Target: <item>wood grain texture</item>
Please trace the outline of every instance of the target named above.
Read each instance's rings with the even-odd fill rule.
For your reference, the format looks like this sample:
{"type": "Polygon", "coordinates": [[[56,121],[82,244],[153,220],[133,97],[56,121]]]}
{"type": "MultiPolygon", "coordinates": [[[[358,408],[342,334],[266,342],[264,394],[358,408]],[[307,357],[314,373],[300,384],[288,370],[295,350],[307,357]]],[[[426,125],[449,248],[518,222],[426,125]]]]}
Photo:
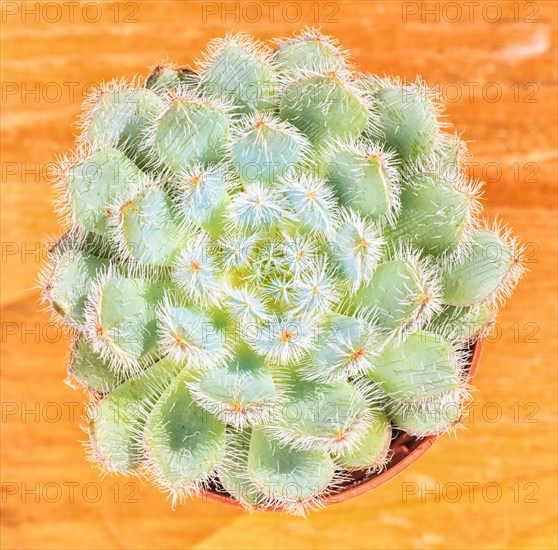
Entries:
{"type": "Polygon", "coordinates": [[[344,1],[319,3],[312,0],[278,4],[271,22],[271,2],[92,2],[86,13],[80,3],[71,20],[66,2],[2,2],[2,206],[2,305],[1,438],[2,515],[1,548],[69,548],[262,548],[555,548],[557,544],[556,329],[556,294],[557,2],[493,2],[489,12],[482,1],[471,15],[465,3],[448,2],[344,1]],[[336,35],[364,70],[412,78],[420,73],[430,85],[439,84],[448,102],[447,115],[470,143],[474,163],[472,176],[487,179],[485,207],[490,215],[499,214],[529,246],[531,271],[498,319],[499,333],[485,348],[477,377],[474,413],[457,439],[443,437],[420,461],[392,482],[358,498],[301,519],[272,514],[249,514],[217,504],[194,500],[174,511],[158,491],[133,479],[102,478],[84,459],[80,422],[84,397],[62,383],[67,342],[39,309],[35,278],[41,261],[40,242],[58,230],[46,169],[55,156],[73,146],[72,126],[89,83],[141,73],[164,57],[188,64],[209,39],[231,30],[244,30],[263,39],[289,34],[304,24],[322,23],[323,31],[336,35]]]}

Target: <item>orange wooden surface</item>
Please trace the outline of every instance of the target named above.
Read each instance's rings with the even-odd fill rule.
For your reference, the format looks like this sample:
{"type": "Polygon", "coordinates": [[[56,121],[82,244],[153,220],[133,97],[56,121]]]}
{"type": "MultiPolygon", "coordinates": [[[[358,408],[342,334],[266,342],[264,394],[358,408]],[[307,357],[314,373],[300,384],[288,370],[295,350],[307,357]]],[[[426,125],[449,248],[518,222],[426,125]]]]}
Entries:
{"type": "Polygon", "coordinates": [[[555,548],[557,511],[556,362],[556,294],[557,2],[322,2],[297,0],[293,2],[83,2],[72,10],[69,2],[2,2],[2,203],[1,207],[2,259],[1,472],[1,548],[555,548]],[[492,215],[498,212],[528,246],[530,273],[498,318],[498,334],[485,348],[477,379],[473,414],[456,440],[444,436],[420,461],[392,482],[358,498],[301,519],[272,514],[253,514],[196,499],[173,511],[159,492],[132,479],[102,478],[84,459],[79,427],[84,397],[63,384],[67,343],[37,306],[36,274],[41,261],[40,242],[58,229],[46,173],[49,161],[72,146],[74,123],[87,84],[121,75],[130,77],[165,57],[188,64],[209,39],[231,30],[245,30],[263,39],[289,34],[306,24],[322,23],[324,31],[338,36],[364,70],[409,77],[421,74],[430,85],[439,84],[450,118],[469,143],[474,156],[471,174],[487,180],[485,208],[492,215]]]}

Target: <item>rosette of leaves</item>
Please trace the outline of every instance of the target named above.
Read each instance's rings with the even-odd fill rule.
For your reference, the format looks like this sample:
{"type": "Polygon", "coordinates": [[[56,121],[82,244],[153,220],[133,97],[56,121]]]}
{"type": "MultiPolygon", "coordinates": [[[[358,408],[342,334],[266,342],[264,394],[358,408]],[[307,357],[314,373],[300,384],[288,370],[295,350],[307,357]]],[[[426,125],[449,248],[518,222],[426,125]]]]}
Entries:
{"type": "Polygon", "coordinates": [[[336,41],[308,28],[299,35],[266,46],[242,34],[211,41],[194,69],[159,64],[146,80],[116,81],[100,87],[86,102],[77,150],[59,162],[59,206],[66,232],[50,249],[50,263],[43,273],[43,297],[57,319],[71,330],[73,343],[67,379],[85,388],[92,397],[84,426],[89,436],[89,458],[107,472],[143,474],[178,501],[211,487],[226,491],[249,509],[276,508],[302,515],[341,488],[352,471],[378,472],[389,463],[393,429],[420,436],[444,433],[460,423],[467,394],[464,347],[490,327],[497,309],[522,274],[520,246],[507,232],[480,223],[479,186],[464,175],[462,145],[440,121],[441,109],[425,85],[360,74],[336,41]]]}

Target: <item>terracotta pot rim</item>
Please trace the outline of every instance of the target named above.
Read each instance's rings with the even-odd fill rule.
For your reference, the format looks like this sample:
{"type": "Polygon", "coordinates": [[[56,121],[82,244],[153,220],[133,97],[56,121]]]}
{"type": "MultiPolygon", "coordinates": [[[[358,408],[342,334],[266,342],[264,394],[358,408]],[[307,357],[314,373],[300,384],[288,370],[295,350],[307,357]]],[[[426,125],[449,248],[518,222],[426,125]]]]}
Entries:
{"type": "MultiPolygon", "coordinates": [[[[352,483],[344,486],[337,492],[323,498],[321,505],[330,506],[362,495],[391,480],[414,463],[435,443],[439,436],[434,435],[420,438],[401,433],[392,440],[391,447],[394,454],[386,469],[378,473],[369,475],[364,474],[361,479],[357,479],[352,483]],[[407,439],[405,443],[397,442],[402,439],[407,439]]],[[[243,508],[241,504],[229,494],[221,492],[215,489],[206,489],[202,495],[203,499],[239,508],[243,508]]],[[[477,372],[483,347],[483,339],[477,339],[471,347],[472,354],[467,371],[467,383],[471,382],[477,372]]],[[[281,511],[281,507],[263,508],[264,511],[281,511]]]]}

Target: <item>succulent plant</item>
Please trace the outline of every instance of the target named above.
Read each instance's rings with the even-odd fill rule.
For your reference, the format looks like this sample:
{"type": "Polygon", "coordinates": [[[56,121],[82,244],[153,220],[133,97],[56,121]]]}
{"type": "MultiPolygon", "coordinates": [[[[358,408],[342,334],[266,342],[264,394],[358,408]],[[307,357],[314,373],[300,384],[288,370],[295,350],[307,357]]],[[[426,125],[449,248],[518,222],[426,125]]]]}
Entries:
{"type": "Polygon", "coordinates": [[[297,515],[317,506],[357,469],[371,474],[387,467],[395,429],[420,437],[440,434],[457,426],[465,411],[467,345],[491,327],[497,308],[522,275],[521,248],[509,232],[485,226],[479,204],[480,186],[464,174],[464,146],[441,120],[441,109],[425,85],[360,74],[336,41],[307,28],[302,33],[268,47],[240,33],[212,41],[194,70],[169,64],[157,66],[146,80],[115,81],[103,86],[86,101],[77,150],[60,161],[59,203],[66,232],[50,249],[51,262],[43,274],[43,297],[61,323],[70,328],[73,341],[68,378],[92,395],[86,418],[90,459],[107,472],[144,474],[178,502],[209,487],[228,492],[249,509],[276,507],[297,515]]]}

